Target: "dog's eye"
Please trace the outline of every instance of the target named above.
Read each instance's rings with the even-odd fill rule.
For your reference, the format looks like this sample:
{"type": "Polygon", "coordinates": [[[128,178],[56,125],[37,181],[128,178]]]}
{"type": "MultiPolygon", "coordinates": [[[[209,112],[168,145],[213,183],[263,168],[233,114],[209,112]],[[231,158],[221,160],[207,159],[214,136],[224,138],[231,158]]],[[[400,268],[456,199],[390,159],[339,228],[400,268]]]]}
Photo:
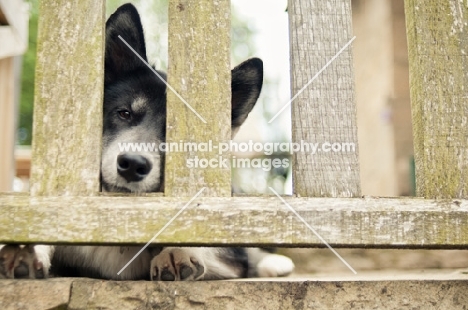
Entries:
{"type": "Polygon", "coordinates": [[[131,113],[127,110],[120,110],[119,109],[118,114],[121,119],[128,120],[131,118],[131,113]]]}

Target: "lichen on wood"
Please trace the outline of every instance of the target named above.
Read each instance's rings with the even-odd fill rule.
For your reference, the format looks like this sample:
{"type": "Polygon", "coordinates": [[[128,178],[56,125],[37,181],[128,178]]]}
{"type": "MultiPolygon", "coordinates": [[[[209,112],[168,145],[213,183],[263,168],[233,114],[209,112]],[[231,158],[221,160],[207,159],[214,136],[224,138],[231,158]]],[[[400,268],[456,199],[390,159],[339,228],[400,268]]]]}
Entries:
{"type": "MultiPolygon", "coordinates": [[[[30,197],[26,195],[0,195],[0,243],[69,243],[92,244],[145,244],[187,203],[176,197],[137,197],[133,195],[86,197],[30,197]]],[[[468,200],[432,200],[403,198],[399,199],[379,198],[312,198],[284,197],[286,201],[333,247],[418,248],[468,248],[468,200]]],[[[194,200],[154,242],[171,245],[224,246],[268,246],[323,247],[324,243],[311,231],[276,197],[201,197],[194,200]]]]}
{"type": "Polygon", "coordinates": [[[466,3],[458,0],[437,1],[405,0],[410,72],[410,91],[412,106],[413,134],[414,138],[417,194],[427,198],[468,198],[468,55],[468,7],[466,3]]]}
{"type": "MultiPolygon", "coordinates": [[[[230,1],[219,1],[203,0],[199,1],[171,0],[169,4],[169,49],[168,82],[177,92],[206,122],[202,120],[191,110],[171,91],[167,91],[167,142],[183,142],[208,143],[210,139],[214,146],[231,138],[231,111],[230,38],[230,1]]],[[[166,154],[165,173],[165,195],[170,196],[187,197],[195,195],[202,187],[206,187],[201,196],[231,196],[231,173],[229,167],[187,167],[187,159],[194,159],[196,155],[200,159],[218,159],[217,150],[210,152],[174,152],[166,154]]],[[[229,158],[230,154],[225,152],[223,158],[229,158]]]]}
{"type": "Polygon", "coordinates": [[[84,0],[75,0],[71,1],[40,1],[40,16],[38,30],[38,48],[36,74],[32,152],[31,183],[31,195],[75,195],[79,194],[96,195],[99,191],[100,151],[101,147],[102,109],[104,66],[104,26],[105,22],[104,1],[84,0]]]}

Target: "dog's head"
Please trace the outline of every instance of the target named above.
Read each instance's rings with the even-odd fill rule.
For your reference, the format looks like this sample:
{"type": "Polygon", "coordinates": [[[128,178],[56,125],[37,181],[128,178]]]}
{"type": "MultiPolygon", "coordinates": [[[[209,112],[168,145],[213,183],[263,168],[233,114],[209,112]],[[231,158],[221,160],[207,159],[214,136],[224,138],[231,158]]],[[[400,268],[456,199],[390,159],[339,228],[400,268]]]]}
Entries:
{"type": "MultiPolygon", "coordinates": [[[[143,30],[138,13],[133,5],[127,3],[116,10],[109,18],[106,24],[105,77],[102,162],[101,173],[103,190],[122,192],[149,192],[162,190],[164,155],[159,150],[158,145],[165,141],[166,119],[166,85],[145,63],[147,59],[143,30]],[[118,37],[120,36],[128,43],[129,47],[118,37]],[[139,57],[134,52],[138,53],[139,57]]],[[[233,137],[254,106],[260,94],[263,80],[263,65],[260,59],[252,58],[235,67],[231,72],[232,76],[232,135],[233,137]]],[[[157,71],[162,78],[166,78],[165,72],[157,71]]]]}

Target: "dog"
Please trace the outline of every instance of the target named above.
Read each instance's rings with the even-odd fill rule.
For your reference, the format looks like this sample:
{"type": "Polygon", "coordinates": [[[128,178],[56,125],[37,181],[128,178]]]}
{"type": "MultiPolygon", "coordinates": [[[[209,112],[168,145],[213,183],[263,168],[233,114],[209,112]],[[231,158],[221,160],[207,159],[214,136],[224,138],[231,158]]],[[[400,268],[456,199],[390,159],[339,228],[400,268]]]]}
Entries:
{"type": "MultiPolygon", "coordinates": [[[[146,50],[143,30],[138,12],[132,4],[124,4],[106,21],[105,72],[101,177],[102,190],[109,192],[143,193],[163,191],[164,182],[164,154],[160,152],[121,152],[118,145],[126,142],[159,144],[165,142],[166,114],[166,84],[156,75],[119,39],[119,35],[146,61],[146,50]]],[[[165,281],[226,279],[257,276],[283,276],[292,272],[294,265],[289,258],[254,248],[157,247],[149,246],[121,273],[116,273],[140,251],[141,247],[135,246],[122,247],[114,246],[53,246],[37,245],[33,246],[5,245],[0,250],[0,278],[45,278],[50,275],[87,277],[116,280],[158,280],[165,281]]],[[[252,58],[232,69],[232,134],[236,133],[254,106],[260,94],[263,81],[263,65],[260,59],[252,58]]],[[[166,79],[165,72],[158,71],[159,76],[166,79]]]]}

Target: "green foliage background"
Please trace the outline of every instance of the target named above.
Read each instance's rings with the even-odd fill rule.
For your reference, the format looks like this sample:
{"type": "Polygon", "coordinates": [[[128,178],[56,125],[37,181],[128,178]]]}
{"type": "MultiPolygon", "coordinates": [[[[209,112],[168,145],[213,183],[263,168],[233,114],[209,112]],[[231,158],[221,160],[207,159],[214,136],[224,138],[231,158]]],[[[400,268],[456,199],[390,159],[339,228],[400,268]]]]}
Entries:
{"type": "Polygon", "coordinates": [[[37,35],[38,13],[38,0],[29,0],[30,8],[29,33],[29,43],[27,52],[23,56],[21,87],[20,103],[18,127],[18,144],[23,145],[30,145],[31,141],[34,93],[34,87],[35,69],[36,57],[37,35]]]}

